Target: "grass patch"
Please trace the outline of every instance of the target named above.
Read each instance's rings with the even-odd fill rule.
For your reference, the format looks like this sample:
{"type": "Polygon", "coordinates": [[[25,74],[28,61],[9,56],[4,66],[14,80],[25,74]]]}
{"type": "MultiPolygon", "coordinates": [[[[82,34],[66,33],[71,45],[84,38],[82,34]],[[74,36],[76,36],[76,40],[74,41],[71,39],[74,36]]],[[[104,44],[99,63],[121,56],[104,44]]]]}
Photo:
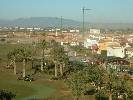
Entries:
{"type": "Polygon", "coordinates": [[[14,76],[15,75],[0,73],[0,89],[4,89],[12,92],[16,94],[16,96],[14,100],[27,100],[31,98],[42,98],[47,97],[53,94],[56,90],[57,89],[46,84],[39,82],[29,82],[17,80],[16,79],[14,76]]]}

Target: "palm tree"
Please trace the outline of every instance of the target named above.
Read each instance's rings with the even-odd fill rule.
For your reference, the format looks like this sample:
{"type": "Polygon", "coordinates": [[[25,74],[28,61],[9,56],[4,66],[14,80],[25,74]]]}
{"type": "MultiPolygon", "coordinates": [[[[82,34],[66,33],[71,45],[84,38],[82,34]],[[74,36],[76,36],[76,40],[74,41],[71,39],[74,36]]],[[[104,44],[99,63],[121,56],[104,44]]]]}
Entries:
{"type": "Polygon", "coordinates": [[[25,67],[26,63],[25,65],[26,61],[25,63],[25,58],[23,58],[23,71],[22,69],[23,75],[21,76],[25,77],[26,75],[26,67],[25,69],[26,65],[25,67]]]}
{"type": "Polygon", "coordinates": [[[16,69],[16,59],[18,55],[18,49],[16,49],[12,50],[12,51],[8,53],[8,59],[10,59],[10,65],[8,66],[12,65],[14,69],[14,72],[15,76],[17,72],[16,69]]]}
{"type": "Polygon", "coordinates": [[[63,70],[64,64],[60,64],[60,71],[61,77],[63,74],[63,70]]]}
{"type": "Polygon", "coordinates": [[[40,44],[41,50],[42,48],[41,55],[42,55],[41,60],[41,71],[44,71],[44,64],[45,66],[44,62],[45,56],[45,52],[47,49],[49,44],[48,43],[46,40],[43,40],[40,44]]]}
{"type": "Polygon", "coordinates": [[[22,59],[23,64],[22,73],[23,73],[22,76],[25,77],[26,75],[26,61],[29,61],[27,60],[31,58],[31,51],[23,47],[19,49],[19,58],[22,59]]]}
{"type": "Polygon", "coordinates": [[[57,77],[58,72],[57,67],[57,63],[58,62],[54,61],[55,65],[55,75],[54,73],[55,77],[57,77]]]}
{"type": "Polygon", "coordinates": [[[54,76],[57,77],[57,73],[58,69],[57,71],[57,65],[59,64],[57,56],[58,56],[57,52],[58,52],[57,48],[58,49],[57,45],[58,47],[58,43],[56,41],[52,40],[50,45],[51,47],[50,54],[50,58],[53,62],[55,66],[54,71],[54,76]]]}
{"type": "Polygon", "coordinates": [[[63,73],[63,67],[65,67],[65,65],[68,60],[68,58],[64,51],[64,48],[58,43],[54,41],[52,41],[52,45],[51,54],[51,58],[55,65],[55,77],[57,77],[57,74],[58,64],[60,68],[60,74],[62,77],[63,73]]]}

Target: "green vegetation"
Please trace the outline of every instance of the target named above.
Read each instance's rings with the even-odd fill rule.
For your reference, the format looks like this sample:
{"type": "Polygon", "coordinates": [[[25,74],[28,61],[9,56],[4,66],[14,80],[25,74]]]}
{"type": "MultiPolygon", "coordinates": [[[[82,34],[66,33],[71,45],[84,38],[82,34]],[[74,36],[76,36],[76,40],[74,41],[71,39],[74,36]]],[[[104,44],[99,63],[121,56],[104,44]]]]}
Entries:
{"type": "Polygon", "coordinates": [[[0,100],[6,100],[4,99],[9,100],[10,100],[15,97],[15,96],[16,95],[11,92],[4,90],[0,90],[0,100]]]}
{"type": "MultiPolygon", "coordinates": [[[[120,99],[125,100],[125,99],[132,100],[133,92],[132,84],[131,80],[130,82],[121,77],[118,76],[116,71],[112,70],[108,63],[104,62],[106,58],[105,54],[96,56],[96,54],[92,54],[89,50],[89,52],[85,49],[80,48],[77,52],[88,57],[93,57],[93,59],[103,61],[103,66],[102,64],[98,64],[86,63],[75,61],[69,61],[69,57],[67,55],[66,51],[64,51],[64,47],[60,45],[60,44],[53,40],[49,42],[49,41],[44,40],[37,44],[36,43],[29,45],[25,44],[0,44],[0,54],[1,58],[0,73],[0,89],[4,89],[12,92],[16,94],[15,100],[41,99],[52,100],[50,99],[59,100],[72,100],[74,97],[74,100],[88,100],[88,98],[91,98],[91,100],[108,100],[106,99],[112,100],[116,100],[120,99]],[[36,81],[25,81],[25,77],[30,74],[34,79],[36,81]],[[20,79],[22,80],[17,80],[20,79]]],[[[70,48],[76,51],[77,47],[73,47],[75,48],[70,48]]]]}
{"type": "Polygon", "coordinates": [[[16,76],[12,75],[11,71],[9,70],[11,69],[7,70],[8,72],[5,71],[0,73],[0,89],[2,89],[10,91],[14,93],[15,93],[16,97],[15,96],[15,100],[27,100],[27,99],[36,97],[37,98],[42,98],[47,97],[51,95],[56,91],[56,87],[52,86],[53,85],[46,84],[46,83],[39,80],[34,82],[29,82],[18,80],[17,80],[16,76]]]}

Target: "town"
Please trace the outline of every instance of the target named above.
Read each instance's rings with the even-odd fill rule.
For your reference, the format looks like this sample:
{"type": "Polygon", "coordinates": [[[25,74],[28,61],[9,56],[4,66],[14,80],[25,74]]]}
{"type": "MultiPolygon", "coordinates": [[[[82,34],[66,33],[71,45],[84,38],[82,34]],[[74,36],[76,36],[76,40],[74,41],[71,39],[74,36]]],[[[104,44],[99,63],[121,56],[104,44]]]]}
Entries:
{"type": "MultiPolygon", "coordinates": [[[[67,45],[72,46],[82,46],[89,51],[93,52],[97,54],[102,54],[102,52],[106,52],[106,56],[109,57],[113,56],[116,57],[122,58],[131,59],[133,55],[132,51],[133,49],[132,47],[133,43],[133,30],[128,30],[124,32],[122,31],[124,30],[116,30],[112,31],[110,28],[110,30],[100,29],[94,29],[88,28],[85,34],[81,34],[80,30],[78,29],[72,28],[74,29],[68,28],[64,29],[56,28],[33,28],[29,27],[25,28],[17,27],[0,27],[0,35],[1,45],[2,43],[9,44],[29,44],[38,43],[43,40],[48,40],[46,41],[54,40],[62,45],[67,46],[67,45]]],[[[131,63],[133,62],[128,61],[131,63]]],[[[74,55],[76,52],[75,50],[75,52],[74,55]]]]}
{"type": "Polygon", "coordinates": [[[0,0],[0,100],[133,100],[133,18],[133,13],[131,13],[133,8],[133,0],[0,0]]]}
{"type": "MultiPolygon", "coordinates": [[[[116,76],[120,78],[125,79],[132,82],[133,78],[133,40],[133,30],[118,30],[89,28],[84,31],[84,33],[78,28],[58,28],[48,27],[50,28],[28,27],[25,28],[21,27],[1,27],[0,31],[1,59],[0,57],[1,63],[1,72],[7,71],[11,72],[12,69],[14,69],[13,73],[17,76],[16,80],[32,81],[36,81],[42,79],[45,75],[43,77],[43,73],[48,74],[48,76],[52,74],[55,75],[50,78],[50,81],[57,80],[66,80],[69,76],[70,73],[75,72],[75,73],[79,71],[78,75],[79,74],[83,74],[83,72],[79,70],[86,67],[84,66],[92,66],[95,71],[102,71],[103,74],[96,73],[100,75],[105,75],[104,70],[108,72],[110,68],[115,71],[116,76]],[[21,58],[23,63],[23,68],[19,67],[21,64],[21,58]],[[54,64],[55,68],[53,71],[53,64],[54,64]],[[24,57],[20,58],[22,54],[24,57]],[[101,66],[100,70],[98,66],[101,66]],[[72,68],[69,66],[73,66],[72,68]]],[[[96,78],[96,79],[91,76],[94,81],[90,82],[94,84],[94,87],[100,85],[96,85],[95,81],[103,82],[98,84],[102,85],[101,88],[105,88],[102,86],[106,83],[98,78],[102,78],[102,76],[96,78]]],[[[117,97],[120,99],[125,99],[121,94],[117,97]]],[[[90,90],[86,90],[83,94],[89,94],[90,90]]],[[[73,90],[74,92],[79,91],[77,90],[73,90]]],[[[80,80],[74,79],[78,82],[80,80]]],[[[78,96],[81,94],[74,94],[78,96]]],[[[77,84],[72,82],[71,84],[77,84]]],[[[13,93],[11,96],[15,96],[13,93]]],[[[103,98],[101,96],[97,98],[103,98]]],[[[90,74],[89,72],[88,70],[88,74],[90,74]]],[[[81,83],[84,84],[86,83],[81,83]]],[[[65,93],[68,94],[70,93],[65,93]]]]}

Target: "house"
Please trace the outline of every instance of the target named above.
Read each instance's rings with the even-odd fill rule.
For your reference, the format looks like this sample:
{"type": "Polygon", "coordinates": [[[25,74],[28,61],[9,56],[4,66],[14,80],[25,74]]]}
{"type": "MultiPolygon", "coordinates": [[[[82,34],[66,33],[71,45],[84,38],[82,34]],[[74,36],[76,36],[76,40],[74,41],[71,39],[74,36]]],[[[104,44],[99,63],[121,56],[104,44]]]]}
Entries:
{"type": "Polygon", "coordinates": [[[31,27],[27,27],[27,30],[32,31],[35,29],[31,27]]]}
{"type": "Polygon", "coordinates": [[[92,47],[94,45],[98,45],[98,41],[93,39],[86,39],[84,42],[84,47],[87,48],[92,47]]]}
{"type": "Polygon", "coordinates": [[[7,38],[9,36],[6,34],[0,34],[0,38],[7,38]]]}
{"type": "Polygon", "coordinates": [[[79,44],[79,42],[74,42],[74,41],[69,44],[72,46],[80,45],[79,44]]]}
{"type": "Polygon", "coordinates": [[[112,41],[111,38],[109,39],[104,39],[99,41],[99,45],[98,54],[101,54],[101,51],[104,51],[102,50],[106,51],[108,47],[113,46],[111,47],[115,47],[120,46],[120,43],[116,41],[112,41]]]}
{"type": "Polygon", "coordinates": [[[130,48],[126,48],[126,54],[128,58],[129,58],[133,57],[133,48],[129,47],[130,48]]]}
{"type": "Polygon", "coordinates": [[[127,37],[127,39],[129,43],[133,43],[133,35],[129,35],[129,37],[127,37]]]}
{"type": "Polygon", "coordinates": [[[111,47],[111,46],[107,48],[107,55],[108,57],[111,56],[123,58],[126,56],[125,48],[121,47],[111,47]]]}
{"type": "Polygon", "coordinates": [[[100,34],[100,29],[90,29],[90,33],[93,34],[100,34]]]}
{"type": "Polygon", "coordinates": [[[71,29],[70,31],[69,29],[70,33],[79,33],[79,30],[75,29],[71,29]]]}

